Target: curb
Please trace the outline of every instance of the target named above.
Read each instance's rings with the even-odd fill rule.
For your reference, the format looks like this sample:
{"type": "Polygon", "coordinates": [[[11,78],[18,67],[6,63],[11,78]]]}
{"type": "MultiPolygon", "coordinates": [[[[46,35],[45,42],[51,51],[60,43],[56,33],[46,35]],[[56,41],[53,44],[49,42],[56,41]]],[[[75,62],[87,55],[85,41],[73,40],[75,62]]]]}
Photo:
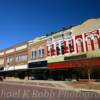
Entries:
{"type": "Polygon", "coordinates": [[[93,92],[100,93],[100,90],[92,89],[78,89],[79,91],[84,92],[93,92]]]}
{"type": "MultiPolygon", "coordinates": [[[[71,89],[63,88],[58,87],[60,88],[57,87],[59,86],[55,87],[57,86],[53,87],[49,87],[51,88],[62,89],[62,90],[65,89],[63,90],[67,90],[71,91],[69,90],[80,92],[91,92],[100,93],[100,90],[92,89],[86,89],[82,88],[78,89],[74,88],[71,89]]],[[[9,81],[5,80],[7,81],[3,81],[6,82],[18,83],[22,83],[31,85],[30,82],[20,81],[9,81]]],[[[41,86],[37,84],[36,86],[40,86],[41,88],[41,86]]],[[[48,86],[44,86],[42,87],[46,87],[48,86]]],[[[34,82],[33,81],[33,83],[34,83],[34,82]]],[[[41,83],[41,82],[40,81],[40,83],[41,83]]],[[[53,85],[54,85],[54,84],[53,83],[53,85]]]]}

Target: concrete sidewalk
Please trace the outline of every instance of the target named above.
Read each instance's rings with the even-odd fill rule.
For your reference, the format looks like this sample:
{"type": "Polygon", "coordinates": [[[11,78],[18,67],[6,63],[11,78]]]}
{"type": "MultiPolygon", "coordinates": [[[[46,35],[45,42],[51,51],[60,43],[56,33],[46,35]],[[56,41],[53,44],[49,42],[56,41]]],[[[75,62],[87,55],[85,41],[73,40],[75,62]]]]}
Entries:
{"type": "Polygon", "coordinates": [[[74,90],[72,89],[76,90],[74,88],[68,85],[65,85],[67,84],[63,81],[55,81],[41,80],[27,80],[13,79],[8,79],[4,80],[4,82],[9,83],[23,84],[25,85],[29,84],[27,85],[32,85],[44,87],[54,88],[68,90],[74,90]]]}
{"type": "Polygon", "coordinates": [[[77,83],[68,81],[67,82],[65,81],[53,81],[49,80],[51,81],[45,80],[24,80],[12,78],[9,79],[6,79],[2,82],[9,83],[20,84],[27,85],[28,84],[29,85],[42,87],[51,88],[61,89],[66,90],[76,91],[89,92],[87,91],[92,92],[96,92],[100,93],[100,90],[91,88],[92,89],[84,88],[86,87],[85,84],[87,85],[88,84],[88,85],[93,84],[98,85],[96,84],[100,85],[99,83],[98,83],[86,83],[82,86],[81,87],[82,83],[75,82],[77,83]]]}

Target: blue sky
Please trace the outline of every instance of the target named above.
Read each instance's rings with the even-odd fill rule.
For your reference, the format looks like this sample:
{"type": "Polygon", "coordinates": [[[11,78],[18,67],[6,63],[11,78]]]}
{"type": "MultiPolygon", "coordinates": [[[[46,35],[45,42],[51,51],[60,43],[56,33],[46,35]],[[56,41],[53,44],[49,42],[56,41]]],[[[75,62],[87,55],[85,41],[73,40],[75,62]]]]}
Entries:
{"type": "Polygon", "coordinates": [[[0,49],[7,48],[17,43],[24,42],[22,41],[33,39],[36,37],[44,35],[48,33],[60,30],[63,27],[67,27],[71,25],[76,25],[88,19],[89,18],[96,18],[100,17],[100,0],[0,0],[0,49]]]}

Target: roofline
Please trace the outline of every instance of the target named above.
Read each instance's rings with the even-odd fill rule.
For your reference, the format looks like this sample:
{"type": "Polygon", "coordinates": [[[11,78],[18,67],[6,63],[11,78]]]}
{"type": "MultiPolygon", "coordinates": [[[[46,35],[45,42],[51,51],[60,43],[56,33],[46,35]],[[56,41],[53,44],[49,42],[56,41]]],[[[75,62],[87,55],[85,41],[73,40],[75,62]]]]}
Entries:
{"type": "MultiPolygon", "coordinates": [[[[57,31],[53,32],[52,32],[49,34],[44,35],[46,39],[47,38],[50,38],[48,37],[58,33],[59,32],[69,30],[74,27],[80,25],[89,20],[94,19],[100,19],[99,17],[95,18],[88,18],[87,20],[83,21],[76,25],[72,25],[67,27],[61,27],[63,28],[57,31]]],[[[34,40],[29,40],[19,43],[7,48],[0,50],[0,52],[7,51],[5,50],[14,49],[12,48],[16,47],[29,43],[31,41],[35,41],[36,38],[32,39],[34,40]]],[[[42,36],[38,37],[41,39],[41,37],[44,37],[42,36]]],[[[37,40],[39,40],[38,38],[37,40]]]]}
{"type": "Polygon", "coordinates": [[[25,42],[18,43],[14,45],[7,48],[5,48],[1,50],[0,51],[1,52],[11,49],[15,48],[16,47],[21,46],[28,43],[28,41],[23,41],[25,42]]]}

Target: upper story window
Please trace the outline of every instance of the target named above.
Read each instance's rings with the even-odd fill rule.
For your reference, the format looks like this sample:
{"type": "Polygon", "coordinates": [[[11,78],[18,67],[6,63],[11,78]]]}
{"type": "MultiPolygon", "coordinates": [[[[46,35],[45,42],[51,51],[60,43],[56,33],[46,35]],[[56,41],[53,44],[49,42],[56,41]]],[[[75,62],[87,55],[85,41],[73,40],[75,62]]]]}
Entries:
{"type": "Polygon", "coordinates": [[[60,49],[59,44],[56,44],[56,54],[59,55],[60,55],[60,49]]]}
{"type": "Polygon", "coordinates": [[[38,52],[40,53],[38,53],[39,55],[38,54],[39,58],[43,58],[45,55],[44,49],[42,47],[41,50],[40,48],[38,52]]]}
{"type": "Polygon", "coordinates": [[[16,62],[25,61],[27,60],[27,55],[18,55],[20,56],[16,56],[16,62]]]}
{"type": "Polygon", "coordinates": [[[50,47],[50,56],[52,56],[52,44],[50,47]]]}
{"type": "Polygon", "coordinates": [[[47,44],[52,44],[52,39],[51,38],[47,40],[47,44]]]}
{"type": "Polygon", "coordinates": [[[5,63],[9,64],[13,62],[14,58],[12,57],[7,57],[7,62],[5,63]]]}
{"type": "Polygon", "coordinates": [[[63,35],[61,34],[56,36],[55,35],[54,40],[55,42],[61,40],[63,40],[63,35]]]}
{"type": "Polygon", "coordinates": [[[72,52],[72,40],[69,40],[68,42],[69,52],[72,52]]]}
{"type": "Polygon", "coordinates": [[[90,37],[89,38],[88,36],[87,41],[88,50],[92,50],[92,41],[90,37]]]}
{"type": "Polygon", "coordinates": [[[39,57],[41,57],[41,49],[39,49],[38,53],[39,51],[39,57]]]}
{"type": "Polygon", "coordinates": [[[46,50],[42,49],[42,54],[41,54],[43,58],[45,55],[45,51],[46,50]]]}
{"type": "Polygon", "coordinates": [[[81,40],[78,40],[78,52],[81,53],[82,51],[82,44],[81,40]]]}
{"type": "Polygon", "coordinates": [[[64,54],[64,42],[62,42],[61,45],[61,53],[64,54]]]}
{"type": "Polygon", "coordinates": [[[94,46],[95,50],[98,50],[99,48],[98,37],[96,36],[94,36],[94,46]]]}
{"type": "Polygon", "coordinates": [[[36,50],[33,50],[32,53],[32,59],[36,59],[37,55],[37,54],[36,50]]]}
{"type": "Polygon", "coordinates": [[[0,58],[0,65],[4,64],[4,58],[0,58]]]}
{"type": "Polygon", "coordinates": [[[71,32],[68,32],[64,34],[64,38],[66,39],[66,38],[70,39],[71,37],[71,32]]]}

